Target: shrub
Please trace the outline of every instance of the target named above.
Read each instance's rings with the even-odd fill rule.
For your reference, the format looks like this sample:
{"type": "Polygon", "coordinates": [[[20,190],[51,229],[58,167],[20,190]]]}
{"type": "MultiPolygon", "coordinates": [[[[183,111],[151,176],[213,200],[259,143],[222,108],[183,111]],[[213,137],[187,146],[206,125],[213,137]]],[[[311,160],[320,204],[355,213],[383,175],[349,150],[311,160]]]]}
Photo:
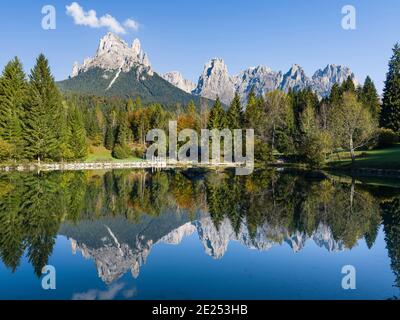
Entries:
{"type": "Polygon", "coordinates": [[[377,146],[380,147],[388,147],[393,145],[399,142],[399,135],[392,130],[390,129],[385,128],[382,128],[378,129],[378,137],[377,146]]]}
{"type": "Polygon", "coordinates": [[[125,159],[130,157],[131,155],[131,151],[129,147],[127,146],[116,145],[113,150],[112,155],[114,158],[119,159],[125,159]]]}
{"type": "Polygon", "coordinates": [[[138,158],[143,158],[143,157],[145,153],[145,148],[141,146],[139,147],[135,147],[133,150],[133,156],[137,157],[138,158]]]}
{"type": "Polygon", "coordinates": [[[13,151],[13,149],[12,145],[8,143],[0,138],[0,161],[3,161],[8,159],[9,158],[13,151]]]}
{"type": "Polygon", "coordinates": [[[271,151],[267,144],[261,141],[256,139],[255,141],[254,148],[254,155],[255,161],[263,163],[268,163],[273,161],[273,159],[271,156],[271,151]]]}
{"type": "Polygon", "coordinates": [[[332,148],[332,140],[329,134],[322,132],[316,132],[316,133],[308,135],[303,140],[300,150],[300,154],[305,162],[311,167],[316,168],[321,167],[324,163],[326,159],[326,155],[329,153],[332,148]]]}

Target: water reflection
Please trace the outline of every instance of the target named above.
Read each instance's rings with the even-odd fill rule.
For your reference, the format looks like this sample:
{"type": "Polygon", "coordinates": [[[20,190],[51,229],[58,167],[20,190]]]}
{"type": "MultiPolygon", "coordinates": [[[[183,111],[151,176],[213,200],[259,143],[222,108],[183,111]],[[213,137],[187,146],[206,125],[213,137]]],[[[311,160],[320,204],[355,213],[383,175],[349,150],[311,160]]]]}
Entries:
{"type": "Polygon", "coordinates": [[[232,174],[189,171],[175,172],[169,171],[152,173],[144,171],[112,171],[108,172],[79,172],[26,174],[14,173],[0,175],[0,256],[3,264],[13,271],[17,270],[24,252],[38,277],[51,256],[57,235],[64,235],[70,239],[72,250],[95,262],[99,277],[107,284],[111,284],[128,272],[137,279],[154,245],[161,243],[178,244],[187,236],[197,233],[206,254],[218,259],[223,257],[231,241],[238,241],[249,249],[268,250],[275,245],[288,244],[295,253],[302,250],[309,240],[331,252],[337,252],[353,248],[363,238],[371,249],[382,223],[384,227],[385,238],[393,272],[396,277],[396,285],[400,286],[400,191],[396,189],[368,186],[346,178],[335,178],[319,175],[284,173],[273,171],[259,171],[248,177],[240,177],[232,174]]]}

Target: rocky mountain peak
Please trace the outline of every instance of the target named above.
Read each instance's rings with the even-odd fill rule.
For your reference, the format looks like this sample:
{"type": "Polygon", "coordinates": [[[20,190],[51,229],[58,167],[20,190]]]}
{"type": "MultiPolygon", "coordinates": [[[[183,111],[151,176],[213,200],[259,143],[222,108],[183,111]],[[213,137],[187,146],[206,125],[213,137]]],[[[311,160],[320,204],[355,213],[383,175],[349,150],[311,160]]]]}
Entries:
{"type": "Polygon", "coordinates": [[[228,69],[223,59],[219,58],[213,58],[207,63],[205,65],[197,86],[192,93],[199,95],[212,99],[220,98],[223,103],[228,104],[230,103],[234,95],[235,90],[233,81],[229,74],[228,69]]]}
{"type": "Polygon", "coordinates": [[[295,91],[300,90],[305,88],[309,86],[310,84],[310,79],[307,77],[305,72],[302,67],[297,64],[293,64],[289,71],[285,74],[284,73],[282,81],[280,85],[280,89],[286,92],[290,89],[297,90],[295,91]]]}
{"type": "Polygon", "coordinates": [[[351,70],[347,67],[333,64],[328,64],[324,69],[320,69],[315,72],[312,78],[312,85],[315,91],[319,96],[323,97],[329,94],[329,93],[334,83],[340,84],[347,80],[348,76],[352,78],[355,85],[358,86],[358,83],[354,75],[351,70]]]}
{"type": "Polygon", "coordinates": [[[243,103],[247,100],[248,93],[253,89],[257,96],[263,95],[268,92],[277,89],[279,85],[282,80],[282,72],[275,72],[270,68],[266,66],[259,66],[253,67],[243,71],[233,78],[235,85],[235,89],[239,94],[243,103]]]}
{"type": "Polygon", "coordinates": [[[136,38],[133,42],[131,47],[135,55],[139,56],[142,50],[141,49],[141,44],[140,40],[136,38]]]}
{"type": "Polygon", "coordinates": [[[79,73],[87,71],[94,68],[99,68],[107,71],[116,70],[124,72],[130,71],[132,67],[136,67],[140,68],[140,72],[145,71],[150,75],[153,74],[148,56],[142,51],[140,41],[135,39],[131,47],[123,40],[113,33],[109,32],[105,36],[101,38],[96,54],[93,58],[87,58],[82,65],[74,64],[74,65],[71,77],[76,77],[79,73]]]}
{"type": "Polygon", "coordinates": [[[170,83],[180,89],[188,93],[190,93],[196,88],[196,84],[188,80],[184,79],[183,75],[180,72],[176,71],[172,71],[162,75],[163,78],[170,83]]]}

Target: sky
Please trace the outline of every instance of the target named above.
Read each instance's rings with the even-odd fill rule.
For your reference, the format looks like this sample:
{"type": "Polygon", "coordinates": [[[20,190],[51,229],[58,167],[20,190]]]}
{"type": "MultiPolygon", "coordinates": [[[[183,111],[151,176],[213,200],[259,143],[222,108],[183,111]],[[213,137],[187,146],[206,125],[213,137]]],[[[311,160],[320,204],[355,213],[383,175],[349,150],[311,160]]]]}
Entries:
{"type": "Polygon", "coordinates": [[[30,0],[15,0],[1,3],[0,18],[1,29],[0,68],[16,55],[21,59],[27,72],[31,69],[38,54],[44,53],[50,61],[51,69],[57,81],[68,77],[75,61],[82,63],[84,58],[94,55],[101,37],[109,31],[116,32],[130,44],[134,38],[139,38],[143,48],[148,54],[154,70],[160,74],[177,69],[188,79],[196,82],[208,60],[215,57],[223,58],[231,74],[236,74],[250,66],[265,65],[274,70],[288,71],[292,64],[296,63],[302,66],[310,78],[317,69],[325,67],[329,63],[349,66],[361,82],[370,74],[378,89],[382,90],[393,45],[400,40],[400,0],[236,0],[148,0],[78,1],[30,0]],[[42,29],[42,7],[50,4],[56,9],[56,30],[46,30],[42,29]],[[346,30],[342,28],[342,7],[351,4],[356,10],[356,30],[346,30]]]}

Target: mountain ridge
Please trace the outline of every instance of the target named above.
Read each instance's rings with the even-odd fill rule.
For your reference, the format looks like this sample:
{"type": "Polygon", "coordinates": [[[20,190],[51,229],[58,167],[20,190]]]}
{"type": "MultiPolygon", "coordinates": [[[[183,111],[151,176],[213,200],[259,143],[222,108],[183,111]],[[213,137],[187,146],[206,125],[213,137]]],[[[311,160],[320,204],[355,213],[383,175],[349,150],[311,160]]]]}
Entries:
{"type": "Polygon", "coordinates": [[[236,75],[231,75],[223,59],[219,58],[213,58],[204,65],[203,71],[199,77],[197,84],[185,79],[179,71],[174,71],[163,74],[159,74],[153,70],[148,56],[142,49],[140,41],[136,38],[130,45],[113,33],[109,32],[101,38],[95,55],[91,58],[86,58],[81,65],[75,61],[70,78],[57,83],[62,91],[105,96],[112,96],[127,97],[140,96],[144,102],[155,102],[169,105],[179,103],[187,104],[193,99],[198,105],[201,98],[215,100],[218,96],[224,105],[229,105],[237,91],[240,95],[242,102],[246,102],[249,93],[253,89],[256,95],[264,95],[270,91],[278,89],[286,92],[290,89],[299,90],[309,87],[321,98],[326,97],[334,84],[342,84],[349,76],[358,85],[355,75],[348,67],[329,63],[326,67],[317,70],[310,78],[299,64],[293,64],[287,72],[275,71],[264,65],[249,68],[236,75]]]}

